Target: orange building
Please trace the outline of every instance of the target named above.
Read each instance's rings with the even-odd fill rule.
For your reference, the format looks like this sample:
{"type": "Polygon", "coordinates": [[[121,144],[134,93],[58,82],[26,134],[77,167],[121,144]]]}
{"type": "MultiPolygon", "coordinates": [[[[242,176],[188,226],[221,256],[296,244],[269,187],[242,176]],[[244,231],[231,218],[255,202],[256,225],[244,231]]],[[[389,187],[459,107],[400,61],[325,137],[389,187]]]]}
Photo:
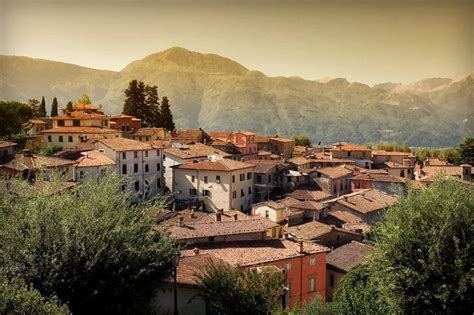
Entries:
{"type": "Polygon", "coordinates": [[[128,115],[121,114],[110,117],[110,128],[120,130],[124,132],[132,132],[141,128],[141,119],[128,115]]]}

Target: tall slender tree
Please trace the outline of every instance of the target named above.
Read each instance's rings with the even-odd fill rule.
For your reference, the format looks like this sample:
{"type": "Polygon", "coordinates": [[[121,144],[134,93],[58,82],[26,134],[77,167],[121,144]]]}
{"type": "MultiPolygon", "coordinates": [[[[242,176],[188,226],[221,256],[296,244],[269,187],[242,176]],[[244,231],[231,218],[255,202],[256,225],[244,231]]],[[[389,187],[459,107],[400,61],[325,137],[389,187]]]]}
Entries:
{"type": "Polygon", "coordinates": [[[54,97],[51,105],[51,117],[59,116],[58,115],[58,102],[56,97],[54,97]]]}
{"type": "Polygon", "coordinates": [[[134,116],[143,120],[144,122],[146,114],[145,93],[145,85],[143,82],[135,80],[131,80],[128,87],[124,92],[126,97],[124,104],[123,110],[123,114],[130,115],[134,116]]]}
{"type": "Polygon", "coordinates": [[[71,101],[69,101],[66,106],[66,109],[70,111],[74,110],[73,109],[73,102],[71,101]]]}
{"type": "Polygon", "coordinates": [[[162,99],[160,113],[160,120],[161,122],[160,127],[166,128],[168,131],[172,131],[175,129],[175,125],[173,120],[173,116],[170,109],[170,106],[168,98],[165,95],[162,99]]]}
{"type": "Polygon", "coordinates": [[[46,117],[47,115],[46,108],[46,104],[44,96],[43,96],[40,104],[38,110],[38,115],[41,117],[46,117]]]}
{"type": "Polygon", "coordinates": [[[150,127],[159,127],[160,123],[160,106],[157,88],[157,86],[150,86],[146,85],[145,90],[146,100],[145,98],[146,109],[145,124],[150,127]]]}

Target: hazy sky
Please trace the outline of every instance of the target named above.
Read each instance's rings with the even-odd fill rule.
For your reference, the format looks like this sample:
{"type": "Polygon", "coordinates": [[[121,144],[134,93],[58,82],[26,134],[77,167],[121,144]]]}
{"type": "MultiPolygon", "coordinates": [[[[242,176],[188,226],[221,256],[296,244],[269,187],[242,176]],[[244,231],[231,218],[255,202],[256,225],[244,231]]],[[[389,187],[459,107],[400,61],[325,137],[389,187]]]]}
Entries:
{"type": "Polygon", "coordinates": [[[132,61],[174,46],[178,46],[201,52],[212,52],[228,57],[253,70],[259,70],[268,75],[300,76],[307,79],[318,79],[324,77],[342,77],[370,84],[389,81],[408,83],[425,77],[459,77],[472,71],[474,50],[473,19],[473,1],[366,0],[272,1],[223,0],[217,1],[182,0],[156,1],[86,1],[75,0],[49,1],[0,0],[0,54],[29,56],[67,62],[102,69],[119,70],[132,61]]]}

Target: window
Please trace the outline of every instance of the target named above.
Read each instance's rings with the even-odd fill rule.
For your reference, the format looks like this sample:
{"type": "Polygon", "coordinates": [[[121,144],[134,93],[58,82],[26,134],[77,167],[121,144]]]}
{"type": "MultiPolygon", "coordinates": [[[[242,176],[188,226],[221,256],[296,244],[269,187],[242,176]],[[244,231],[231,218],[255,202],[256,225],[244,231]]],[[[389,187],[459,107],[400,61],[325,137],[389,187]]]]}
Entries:
{"type": "Polygon", "coordinates": [[[138,158],[138,152],[136,151],[134,151],[134,158],[138,158]]]}
{"type": "Polygon", "coordinates": [[[268,183],[271,183],[271,174],[269,174],[268,177],[268,183]]]}
{"type": "Polygon", "coordinates": [[[206,176],[204,176],[204,183],[208,183],[208,177],[206,176]]]}
{"type": "Polygon", "coordinates": [[[202,195],[205,196],[210,196],[210,191],[208,190],[202,190],[202,195]]]}
{"type": "Polygon", "coordinates": [[[122,166],[122,173],[123,175],[127,174],[127,166],[128,165],[124,164],[122,166]]]}
{"type": "Polygon", "coordinates": [[[145,164],[145,172],[149,172],[149,165],[147,164],[145,164]]]}
{"type": "Polygon", "coordinates": [[[309,266],[315,266],[316,264],[316,259],[314,258],[310,258],[309,261],[309,266]]]}
{"type": "Polygon", "coordinates": [[[214,236],[210,236],[212,237],[209,237],[209,242],[213,242],[214,240],[214,236]]]}
{"type": "Polygon", "coordinates": [[[137,173],[138,171],[138,164],[136,163],[134,163],[134,173],[137,173]]]}
{"type": "Polygon", "coordinates": [[[247,180],[253,179],[252,178],[252,174],[253,173],[249,172],[247,174],[247,180]]]}
{"type": "Polygon", "coordinates": [[[58,126],[62,126],[63,128],[64,124],[64,120],[58,120],[57,123],[58,126]]]}
{"type": "Polygon", "coordinates": [[[404,170],[401,170],[400,173],[400,177],[405,177],[405,173],[404,170]]]}
{"type": "Polygon", "coordinates": [[[48,142],[52,142],[52,137],[53,136],[49,135],[46,137],[48,138],[48,142]]]}
{"type": "Polygon", "coordinates": [[[349,150],[348,155],[348,157],[351,157],[351,152],[349,150]]]}
{"type": "Polygon", "coordinates": [[[122,152],[122,159],[126,159],[126,152],[122,152]]]}
{"type": "Polygon", "coordinates": [[[308,292],[314,292],[316,290],[315,285],[315,278],[316,277],[312,276],[308,278],[308,292]]]}
{"type": "Polygon", "coordinates": [[[287,285],[287,287],[288,297],[291,293],[291,282],[288,282],[287,285]]]}
{"type": "Polygon", "coordinates": [[[360,188],[360,182],[356,181],[358,182],[355,182],[355,188],[360,188]]]}
{"type": "Polygon", "coordinates": [[[73,136],[68,136],[68,142],[73,142],[73,136]]]}
{"type": "Polygon", "coordinates": [[[257,183],[261,183],[262,181],[262,176],[261,175],[257,175],[256,177],[256,181],[257,183]]]}
{"type": "Polygon", "coordinates": [[[221,184],[221,176],[220,175],[216,175],[216,182],[217,184],[221,184]]]}
{"type": "Polygon", "coordinates": [[[232,183],[235,183],[235,175],[232,175],[232,183]]]}
{"type": "Polygon", "coordinates": [[[332,274],[330,274],[330,287],[334,287],[334,275],[332,274]]]}
{"type": "Polygon", "coordinates": [[[337,187],[335,184],[333,187],[333,193],[336,194],[337,194],[337,187]]]}
{"type": "Polygon", "coordinates": [[[79,178],[82,179],[84,178],[84,171],[80,171],[79,174],[79,178]]]}
{"type": "Polygon", "coordinates": [[[245,174],[240,174],[240,181],[244,181],[245,179],[245,174]]]}
{"type": "Polygon", "coordinates": [[[144,154],[145,157],[148,157],[148,151],[145,151],[144,154]]]}
{"type": "Polygon", "coordinates": [[[161,166],[158,162],[157,167],[157,171],[160,171],[161,166]]]}
{"type": "Polygon", "coordinates": [[[343,185],[341,181],[340,186],[340,190],[343,190],[343,185]]]}
{"type": "Polygon", "coordinates": [[[236,191],[233,191],[233,195],[232,198],[235,199],[237,195],[236,191]]]}
{"type": "Polygon", "coordinates": [[[252,194],[252,189],[250,186],[248,189],[248,193],[249,195],[252,194]]]}
{"type": "Polygon", "coordinates": [[[193,174],[191,177],[191,182],[194,183],[195,181],[195,177],[193,174]]]}
{"type": "Polygon", "coordinates": [[[159,177],[157,180],[157,188],[161,188],[161,180],[159,177]]]}
{"type": "Polygon", "coordinates": [[[241,189],[241,195],[240,193],[241,197],[245,196],[244,191],[245,190],[241,189]]]}
{"type": "Polygon", "coordinates": [[[291,263],[286,263],[285,266],[286,270],[291,270],[291,263]]]}
{"type": "Polygon", "coordinates": [[[191,189],[189,191],[191,196],[196,196],[197,194],[197,190],[193,188],[189,188],[191,189]]]}
{"type": "Polygon", "coordinates": [[[58,140],[59,138],[59,142],[63,142],[63,136],[59,136],[58,140]]]}
{"type": "Polygon", "coordinates": [[[138,181],[137,180],[134,184],[136,192],[137,191],[139,191],[140,187],[140,182],[138,181]]]}
{"type": "Polygon", "coordinates": [[[80,125],[80,120],[73,120],[73,126],[75,127],[79,127],[80,125]]]}
{"type": "Polygon", "coordinates": [[[268,218],[269,216],[269,210],[267,210],[269,209],[265,210],[265,217],[268,218]]]}

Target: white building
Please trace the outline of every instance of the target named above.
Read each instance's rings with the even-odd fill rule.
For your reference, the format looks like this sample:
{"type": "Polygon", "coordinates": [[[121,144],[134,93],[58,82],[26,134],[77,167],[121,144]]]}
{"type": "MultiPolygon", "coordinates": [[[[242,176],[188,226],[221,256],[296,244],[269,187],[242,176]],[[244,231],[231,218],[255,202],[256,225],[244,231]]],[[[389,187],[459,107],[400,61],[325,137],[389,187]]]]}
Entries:
{"type": "Polygon", "coordinates": [[[128,188],[136,192],[142,196],[151,196],[163,193],[163,177],[162,150],[153,148],[150,144],[124,138],[112,138],[108,139],[101,139],[96,141],[96,148],[102,153],[114,161],[117,169],[117,173],[130,179],[128,188]]]}
{"type": "Polygon", "coordinates": [[[164,150],[163,156],[163,160],[165,181],[165,185],[171,190],[173,190],[173,173],[171,167],[191,162],[197,160],[203,160],[207,159],[211,156],[219,156],[223,158],[231,158],[232,155],[218,149],[216,149],[210,146],[199,143],[187,145],[183,145],[178,143],[174,143],[172,148],[168,148],[164,150]]]}
{"type": "Polygon", "coordinates": [[[218,209],[229,210],[236,209],[241,211],[245,211],[249,210],[253,199],[253,173],[254,165],[229,159],[216,158],[212,160],[196,161],[183,164],[173,167],[173,181],[174,185],[173,190],[176,199],[180,200],[201,201],[205,206],[207,210],[217,211],[218,209]]]}
{"type": "Polygon", "coordinates": [[[92,178],[96,179],[106,174],[107,169],[114,167],[116,163],[113,160],[97,150],[90,151],[82,152],[80,158],[76,160],[77,163],[74,168],[73,179],[75,181],[82,182],[88,178],[92,178]]]}
{"type": "Polygon", "coordinates": [[[66,149],[74,147],[80,144],[89,140],[95,139],[116,138],[121,137],[121,132],[118,130],[106,128],[94,127],[55,127],[57,128],[48,129],[41,131],[44,138],[44,142],[48,148],[57,147],[61,147],[62,149],[66,149]]]}

